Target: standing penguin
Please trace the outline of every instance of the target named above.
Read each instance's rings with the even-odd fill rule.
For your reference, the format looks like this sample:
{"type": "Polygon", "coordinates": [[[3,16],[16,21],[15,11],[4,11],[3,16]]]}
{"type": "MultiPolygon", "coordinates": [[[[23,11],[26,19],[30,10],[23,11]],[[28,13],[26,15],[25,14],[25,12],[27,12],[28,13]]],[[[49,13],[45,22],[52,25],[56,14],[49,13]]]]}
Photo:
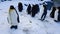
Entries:
{"type": "Polygon", "coordinates": [[[58,7],[59,11],[58,12],[58,20],[60,23],[60,7],[58,7]]]}
{"type": "Polygon", "coordinates": [[[60,7],[57,7],[55,12],[55,16],[54,21],[56,22],[60,22],[60,7]]]}
{"type": "Polygon", "coordinates": [[[19,12],[22,12],[23,8],[23,6],[21,2],[18,3],[18,8],[19,12]]]}
{"type": "Polygon", "coordinates": [[[34,4],[36,5],[33,5],[31,12],[32,12],[32,17],[36,17],[35,16],[39,11],[40,9],[38,4],[34,4]]]}
{"type": "Polygon", "coordinates": [[[30,14],[31,14],[31,8],[32,8],[30,4],[29,4],[27,8],[27,13],[30,14]]]}
{"type": "Polygon", "coordinates": [[[56,7],[53,7],[51,14],[50,12],[50,17],[53,18],[54,18],[55,10],[56,12],[56,7]]]}
{"type": "Polygon", "coordinates": [[[44,9],[44,11],[41,17],[41,21],[45,20],[47,13],[47,6],[45,5],[43,5],[44,9]]]}
{"type": "Polygon", "coordinates": [[[13,29],[11,28],[17,29],[17,26],[19,22],[19,16],[16,10],[13,5],[11,5],[9,10],[8,21],[11,26],[10,28],[13,29]]]}
{"type": "Polygon", "coordinates": [[[58,22],[58,11],[59,11],[57,7],[56,6],[56,10],[54,16],[54,21],[57,22],[58,22]]]}

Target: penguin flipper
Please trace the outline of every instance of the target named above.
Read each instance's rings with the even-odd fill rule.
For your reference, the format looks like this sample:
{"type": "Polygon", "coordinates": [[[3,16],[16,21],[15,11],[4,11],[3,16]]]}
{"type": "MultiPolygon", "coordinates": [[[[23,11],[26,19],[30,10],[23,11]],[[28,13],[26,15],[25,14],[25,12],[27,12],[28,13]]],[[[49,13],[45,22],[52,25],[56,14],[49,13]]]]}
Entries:
{"type": "Polygon", "coordinates": [[[20,23],[19,19],[19,15],[17,18],[18,23],[20,23]]]}

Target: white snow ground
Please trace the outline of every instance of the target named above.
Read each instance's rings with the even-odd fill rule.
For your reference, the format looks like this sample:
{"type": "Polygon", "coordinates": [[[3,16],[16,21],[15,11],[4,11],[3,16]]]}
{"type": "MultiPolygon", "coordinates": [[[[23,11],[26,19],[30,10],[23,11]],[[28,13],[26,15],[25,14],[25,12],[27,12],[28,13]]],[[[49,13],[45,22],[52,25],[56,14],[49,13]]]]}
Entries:
{"type": "MultiPolygon", "coordinates": [[[[42,22],[42,21],[38,20],[40,18],[43,11],[43,8],[42,5],[40,5],[40,12],[38,14],[36,14],[36,16],[34,18],[29,15],[27,15],[27,13],[26,13],[26,8],[27,8],[27,6],[25,6],[24,4],[29,4],[30,3],[30,4],[36,4],[37,3],[38,5],[39,1],[33,2],[33,1],[21,1],[23,4],[24,9],[23,12],[20,13],[17,8],[18,2],[20,2],[20,1],[6,1],[6,2],[2,2],[0,3],[0,34],[60,34],[60,23],[57,23],[53,21],[53,19],[49,17],[47,14],[46,20],[48,20],[49,22],[44,21],[42,22]],[[20,22],[18,26],[18,29],[17,30],[11,30],[10,27],[9,23],[8,24],[7,17],[8,17],[8,10],[10,5],[14,5],[17,10],[19,14],[19,17],[20,17],[20,22]]],[[[49,11],[48,11],[49,12],[49,11]]],[[[49,13],[48,14],[49,14],[49,13]]]]}

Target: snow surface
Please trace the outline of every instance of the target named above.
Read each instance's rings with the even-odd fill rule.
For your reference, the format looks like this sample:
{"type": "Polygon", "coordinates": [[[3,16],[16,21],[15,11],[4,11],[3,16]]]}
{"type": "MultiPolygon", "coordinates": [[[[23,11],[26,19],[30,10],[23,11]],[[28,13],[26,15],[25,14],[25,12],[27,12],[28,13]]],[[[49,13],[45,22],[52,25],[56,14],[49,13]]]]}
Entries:
{"type": "Polygon", "coordinates": [[[39,7],[40,7],[40,12],[38,14],[37,13],[35,17],[30,17],[32,16],[28,15],[26,11],[27,7],[27,6],[24,5],[25,4],[29,5],[27,4],[31,3],[29,4],[39,4],[41,2],[37,1],[36,2],[30,1],[4,1],[6,2],[1,2],[0,5],[0,34],[60,34],[60,23],[57,23],[53,21],[55,19],[53,19],[48,16],[50,12],[48,10],[49,13],[47,15],[46,20],[48,20],[48,22],[44,21],[41,21],[39,20],[43,12],[43,8],[41,4],[39,7]],[[7,20],[9,7],[10,5],[14,5],[14,6],[17,10],[19,14],[20,20],[20,24],[19,22],[18,29],[16,30],[12,29],[11,31],[10,26],[10,25],[7,20]],[[22,9],[24,9],[23,12],[19,12],[17,8],[18,2],[22,2],[23,4],[23,6],[24,8],[22,9]]]}

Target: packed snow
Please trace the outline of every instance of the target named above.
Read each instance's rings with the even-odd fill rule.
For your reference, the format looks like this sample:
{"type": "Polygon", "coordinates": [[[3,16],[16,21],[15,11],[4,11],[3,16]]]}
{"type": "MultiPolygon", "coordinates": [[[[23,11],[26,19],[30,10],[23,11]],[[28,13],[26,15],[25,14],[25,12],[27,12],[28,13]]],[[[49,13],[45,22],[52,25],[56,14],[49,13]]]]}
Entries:
{"type": "Polygon", "coordinates": [[[43,21],[39,20],[43,12],[43,8],[42,5],[39,5],[40,9],[40,12],[38,14],[37,13],[35,17],[30,17],[32,16],[28,15],[26,11],[27,7],[27,6],[24,5],[25,4],[29,5],[27,4],[31,3],[29,4],[38,4],[42,2],[38,1],[34,1],[36,2],[30,1],[4,1],[6,2],[1,2],[0,5],[0,34],[60,34],[60,23],[56,22],[53,21],[55,20],[49,17],[50,12],[49,10],[46,18],[46,20],[49,20],[47,21],[43,21]],[[14,6],[19,14],[20,23],[18,25],[18,29],[14,30],[13,28],[11,31],[10,26],[11,26],[8,22],[7,20],[8,14],[9,9],[10,5],[14,5],[14,6]],[[18,2],[22,2],[23,4],[23,9],[22,13],[21,11],[20,13],[17,8],[18,4],[18,2]]]}

